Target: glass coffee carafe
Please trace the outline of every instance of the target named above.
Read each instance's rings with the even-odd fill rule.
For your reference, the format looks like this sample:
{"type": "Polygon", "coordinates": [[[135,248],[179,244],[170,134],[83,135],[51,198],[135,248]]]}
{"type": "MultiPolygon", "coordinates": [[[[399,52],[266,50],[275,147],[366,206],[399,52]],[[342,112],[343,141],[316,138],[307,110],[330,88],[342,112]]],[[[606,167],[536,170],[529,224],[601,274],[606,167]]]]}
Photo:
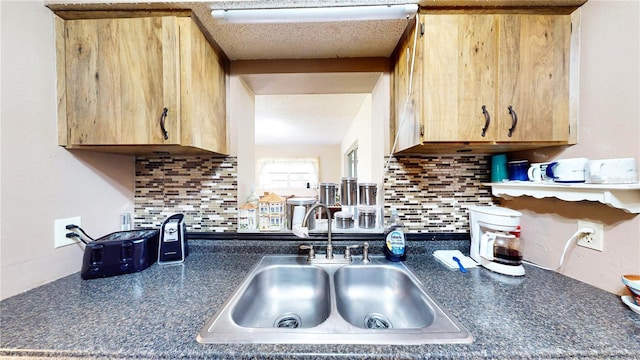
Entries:
{"type": "Polygon", "coordinates": [[[522,261],[522,249],[519,237],[513,234],[495,233],[495,240],[493,244],[493,261],[502,264],[516,266],[521,265],[522,261]]]}

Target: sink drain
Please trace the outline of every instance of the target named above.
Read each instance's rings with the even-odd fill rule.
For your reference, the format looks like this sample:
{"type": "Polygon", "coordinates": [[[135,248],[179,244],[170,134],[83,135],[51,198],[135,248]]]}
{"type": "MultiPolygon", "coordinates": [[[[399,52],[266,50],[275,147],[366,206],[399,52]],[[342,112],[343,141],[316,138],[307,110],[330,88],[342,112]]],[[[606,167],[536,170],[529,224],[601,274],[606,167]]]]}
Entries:
{"type": "Polygon", "coordinates": [[[296,328],[300,327],[301,323],[301,318],[297,314],[291,313],[287,313],[280,316],[276,319],[274,323],[274,327],[279,328],[296,328]]]}
{"type": "Polygon", "coordinates": [[[392,324],[387,318],[380,314],[376,313],[372,313],[365,316],[364,320],[364,324],[365,328],[370,329],[388,329],[392,328],[392,324]]]}

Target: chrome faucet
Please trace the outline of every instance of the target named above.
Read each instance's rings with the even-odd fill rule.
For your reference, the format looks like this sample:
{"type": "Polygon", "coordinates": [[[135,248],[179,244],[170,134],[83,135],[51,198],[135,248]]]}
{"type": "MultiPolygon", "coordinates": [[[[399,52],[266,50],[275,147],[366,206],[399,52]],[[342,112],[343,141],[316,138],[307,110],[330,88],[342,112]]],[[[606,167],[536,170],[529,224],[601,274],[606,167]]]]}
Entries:
{"type": "MultiPolygon", "coordinates": [[[[315,203],[306,213],[302,221],[301,226],[306,228],[309,216],[314,212],[314,210],[320,207],[326,211],[328,228],[327,233],[327,237],[326,254],[325,259],[317,258],[313,245],[307,244],[303,244],[299,246],[300,250],[308,250],[307,262],[316,264],[320,263],[341,264],[347,264],[352,262],[351,250],[361,247],[363,248],[363,263],[369,263],[369,259],[368,254],[369,246],[368,242],[365,242],[361,245],[352,245],[346,247],[344,257],[334,259],[332,240],[332,224],[330,211],[327,205],[319,203],[315,203]]],[[[294,225],[294,235],[301,237],[308,237],[308,232],[297,233],[294,225]]]]}
{"type": "Polygon", "coordinates": [[[332,217],[329,208],[325,204],[317,203],[311,207],[307,212],[304,217],[302,221],[302,226],[305,227],[307,226],[308,218],[318,207],[322,207],[326,212],[328,228],[327,236],[326,257],[327,260],[331,260],[335,257],[333,256],[332,237],[332,228],[331,223],[332,223],[331,219],[332,217]]]}

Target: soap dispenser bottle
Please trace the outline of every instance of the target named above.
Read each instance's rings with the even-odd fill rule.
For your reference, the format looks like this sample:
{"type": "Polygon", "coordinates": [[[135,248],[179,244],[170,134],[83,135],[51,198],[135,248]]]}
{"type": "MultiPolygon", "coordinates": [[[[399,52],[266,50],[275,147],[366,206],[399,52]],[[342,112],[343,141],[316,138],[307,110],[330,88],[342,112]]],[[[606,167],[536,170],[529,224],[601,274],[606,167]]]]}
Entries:
{"type": "Polygon", "coordinates": [[[387,260],[397,262],[406,260],[406,242],[405,235],[402,229],[402,225],[403,225],[399,219],[398,214],[396,209],[392,209],[392,213],[386,230],[385,231],[385,243],[383,249],[383,251],[387,260]]]}

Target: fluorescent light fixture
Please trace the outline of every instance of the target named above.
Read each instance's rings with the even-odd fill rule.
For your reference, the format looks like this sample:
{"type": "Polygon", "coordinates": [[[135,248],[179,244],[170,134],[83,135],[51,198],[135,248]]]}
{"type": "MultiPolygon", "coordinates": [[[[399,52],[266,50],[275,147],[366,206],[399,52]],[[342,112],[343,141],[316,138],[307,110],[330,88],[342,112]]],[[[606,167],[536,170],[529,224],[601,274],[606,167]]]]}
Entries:
{"type": "Polygon", "coordinates": [[[402,5],[384,5],[362,6],[328,7],[302,8],[247,9],[227,10],[211,10],[212,17],[222,23],[243,24],[270,23],[294,23],[348,21],[381,20],[409,19],[415,15],[418,9],[418,4],[406,4],[402,5]]]}

